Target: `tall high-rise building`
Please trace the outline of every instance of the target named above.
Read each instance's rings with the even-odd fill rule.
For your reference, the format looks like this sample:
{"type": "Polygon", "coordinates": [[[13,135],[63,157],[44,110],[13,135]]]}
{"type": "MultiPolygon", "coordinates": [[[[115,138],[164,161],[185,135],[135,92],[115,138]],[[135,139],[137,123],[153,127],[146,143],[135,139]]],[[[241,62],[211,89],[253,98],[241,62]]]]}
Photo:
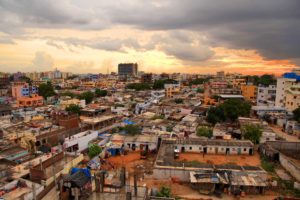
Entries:
{"type": "Polygon", "coordinates": [[[136,63],[122,63],[118,65],[118,75],[123,76],[137,76],[138,68],[138,64],[136,63]]]}

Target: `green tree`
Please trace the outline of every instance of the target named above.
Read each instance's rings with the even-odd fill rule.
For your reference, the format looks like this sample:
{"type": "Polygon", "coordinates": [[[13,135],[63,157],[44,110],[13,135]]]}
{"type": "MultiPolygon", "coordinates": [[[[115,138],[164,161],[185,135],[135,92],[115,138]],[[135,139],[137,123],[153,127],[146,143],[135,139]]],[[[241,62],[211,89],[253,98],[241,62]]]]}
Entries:
{"type": "Polygon", "coordinates": [[[246,117],[244,116],[249,116],[251,109],[251,104],[245,101],[244,101],[237,99],[230,99],[228,100],[227,100],[222,104],[219,107],[224,110],[225,119],[230,119],[228,120],[234,121],[240,116],[246,117]]]}
{"type": "Polygon", "coordinates": [[[294,120],[295,120],[300,123],[300,107],[299,107],[293,111],[293,116],[294,120]]]}
{"type": "Polygon", "coordinates": [[[173,126],[170,125],[166,127],[166,131],[168,132],[172,132],[173,130],[173,126]]]}
{"type": "Polygon", "coordinates": [[[276,84],[276,78],[273,76],[275,75],[265,74],[261,76],[254,75],[254,76],[247,75],[249,76],[245,76],[242,78],[245,78],[247,82],[251,82],[255,85],[257,85],[261,84],[267,86],[272,84],[276,84]]]}
{"type": "Polygon", "coordinates": [[[66,111],[72,113],[76,114],[80,114],[81,108],[79,105],[73,104],[71,104],[65,108],[66,111]]]}
{"type": "Polygon", "coordinates": [[[98,97],[103,97],[107,96],[108,93],[107,90],[101,90],[97,88],[95,91],[95,96],[98,97]]]}
{"type": "Polygon", "coordinates": [[[207,115],[207,120],[209,123],[216,124],[217,122],[221,122],[225,120],[225,117],[223,109],[219,107],[213,107],[209,108],[207,115]]]}
{"type": "Polygon", "coordinates": [[[276,78],[273,76],[275,75],[265,74],[261,76],[258,83],[263,85],[268,86],[276,83],[276,78]]]}
{"type": "Polygon", "coordinates": [[[164,81],[162,80],[155,80],[153,84],[153,89],[156,90],[164,89],[164,81]]]}
{"type": "Polygon", "coordinates": [[[101,153],[102,149],[96,144],[93,144],[89,146],[88,151],[88,156],[91,158],[93,158],[101,153]]]}
{"type": "Polygon", "coordinates": [[[198,79],[191,80],[189,83],[189,85],[198,85],[203,84],[207,82],[209,82],[207,81],[211,78],[196,78],[198,79]]]}
{"type": "Polygon", "coordinates": [[[52,85],[51,82],[46,82],[48,83],[43,83],[39,85],[38,89],[39,95],[44,97],[44,99],[48,99],[47,98],[55,95],[56,94],[52,85]]]}
{"type": "Polygon", "coordinates": [[[32,85],[32,81],[33,82],[29,77],[25,76],[21,76],[20,78],[19,76],[19,81],[23,81],[29,84],[30,85],[32,85]]]}
{"type": "Polygon", "coordinates": [[[199,93],[204,93],[204,89],[200,88],[198,88],[197,91],[199,93]]]}
{"type": "Polygon", "coordinates": [[[83,99],[86,101],[86,105],[87,104],[91,103],[94,97],[94,93],[90,92],[92,91],[89,91],[81,93],[78,97],[79,99],[83,99]]]}
{"type": "Polygon", "coordinates": [[[166,117],[163,115],[155,115],[150,119],[153,120],[160,119],[164,119],[166,117]]]}
{"type": "Polygon", "coordinates": [[[128,125],[127,125],[122,128],[122,130],[124,130],[127,134],[132,135],[134,135],[141,134],[141,130],[139,126],[135,125],[130,125],[132,124],[128,125]]]}
{"type": "Polygon", "coordinates": [[[168,79],[164,80],[155,80],[153,84],[153,87],[151,87],[155,90],[159,90],[164,89],[164,85],[167,84],[175,84],[179,83],[175,80],[171,79],[168,79]]]}
{"type": "Polygon", "coordinates": [[[197,130],[197,136],[201,137],[205,137],[210,138],[213,136],[213,130],[211,128],[207,127],[199,127],[197,130]]]}
{"type": "Polygon", "coordinates": [[[183,99],[179,98],[177,98],[173,101],[177,104],[179,104],[183,103],[183,99]]]}
{"type": "Polygon", "coordinates": [[[127,84],[126,87],[128,89],[133,89],[137,91],[147,90],[151,89],[150,85],[146,83],[129,83],[131,84],[127,84]]]}
{"type": "Polygon", "coordinates": [[[262,130],[260,126],[255,124],[247,124],[242,127],[242,132],[245,140],[246,139],[247,139],[251,141],[255,144],[259,144],[260,138],[262,135],[262,130]]]}
{"type": "Polygon", "coordinates": [[[171,189],[169,187],[165,186],[161,186],[159,190],[160,191],[158,191],[156,196],[159,197],[171,197],[171,189]]]}
{"type": "Polygon", "coordinates": [[[73,93],[69,91],[67,91],[62,93],[61,92],[60,96],[70,96],[68,97],[74,98],[76,95],[73,93]]]}
{"type": "Polygon", "coordinates": [[[71,80],[77,78],[79,76],[77,75],[71,75],[73,76],[69,76],[67,79],[67,80],[71,80]]]}

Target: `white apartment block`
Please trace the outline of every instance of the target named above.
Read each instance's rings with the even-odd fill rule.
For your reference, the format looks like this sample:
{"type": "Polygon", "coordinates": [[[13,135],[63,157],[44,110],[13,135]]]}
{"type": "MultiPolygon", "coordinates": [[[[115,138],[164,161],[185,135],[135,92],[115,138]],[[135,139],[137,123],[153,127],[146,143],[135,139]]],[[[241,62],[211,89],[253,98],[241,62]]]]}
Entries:
{"type": "Polygon", "coordinates": [[[259,85],[257,91],[257,105],[260,106],[275,106],[276,90],[276,85],[263,86],[259,85]]]}
{"type": "Polygon", "coordinates": [[[285,106],[286,110],[291,112],[296,109],[300,106],[300,84],[296,84],[291,86],[286,90],[285,95],[285,106]]]}
{"type": "Polygon", "coordinates": [[[284,108],[288,111],[292,111],[300,106],[300,83],[298,83],[296,79],[286,78],[278,78],[277,81],[276,97],[275,104],[276,107],[280,107],[284,108]]]}
{"type": "Polygon", "coordinates": [[[293,85],[297,84],[295,79],[284,78],[282,77],[277,79],[276,96],[275,105],[276,107],[280,107],[285,108],[286,91],[293,85]]]}

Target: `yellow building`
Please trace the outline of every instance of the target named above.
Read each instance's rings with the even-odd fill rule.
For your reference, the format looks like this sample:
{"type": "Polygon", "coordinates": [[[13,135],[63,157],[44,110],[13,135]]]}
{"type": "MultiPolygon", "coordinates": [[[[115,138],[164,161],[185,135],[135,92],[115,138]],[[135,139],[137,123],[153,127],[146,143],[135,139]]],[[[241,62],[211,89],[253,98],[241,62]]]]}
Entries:
{"type": "Polygon", "coordinates": [[[66,98],[60,99],[59,104],[61,109],[65,109],[67,107],[72,104],[76,105],[80,105],[79,106],[84,108],[86,104],[85,105],[85,100],[81,100],[73,98],[67,97],[66,98]]]}
{"type": "Polygon", "coordinates": [[[234,88],[239,88],[244,85],[246,85],[246,79],[242,78],[238,78],[240,79],[234,79],[232,80],[232,84],[234,88]]]}
{"type": "Polygon", "coordinates": [[[288,111],[292,111],[299,107],[300,105],[300,87],[299,85],[295,85],[286,90],[285,95],[285,107],[287,110],[288,111]]]}
{"type": "Polygon", "coordinates": [[[173,96],[175,95],[179,93],[180,93],[181,89],[181,88],[180,84],[165,84],[165,93],[166,97],[171,98],[175,97],[173,96]]]}
{"type": "Polygon", "coordinates": [[[257,87],[254,85],[242,85],[240,86],[241,88],[242,94],[246,100],[251,101],[256,101],[257,93],[257,87]]]}
{"type": "Polygon", "coordinates": [[[82,82],[81,85],[82,87],[89,88],[94,88],[95,86],[95,82],[91,81],[85,81],[87,82],[82,82]]]}

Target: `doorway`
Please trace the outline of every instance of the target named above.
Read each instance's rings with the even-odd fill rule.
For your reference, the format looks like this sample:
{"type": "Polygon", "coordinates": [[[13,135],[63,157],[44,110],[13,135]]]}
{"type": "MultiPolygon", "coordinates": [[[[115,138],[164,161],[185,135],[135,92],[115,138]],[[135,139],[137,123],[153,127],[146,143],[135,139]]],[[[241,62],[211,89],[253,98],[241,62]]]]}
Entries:
{"type": "Polygon", "coordinates": [[[207,147],[204,147],[203,150],[204,154],[208,153],[207,152],[207,147]]]}
{"type": "Polygon", "coordinates": [[[228,148],[226,148],[226,155],[229,155],[230,151],[230,149],[228,148]]]}
{"type": "Polygon", "coordinates": [[[253,155],[253,149],[251,147],[249,150],[249,155],[253,155]]]}
{"type": "Polygon", "coordinates": [[[183,145],[181,148],[181,152],[185,152],[185,147],[183,145]]]}

